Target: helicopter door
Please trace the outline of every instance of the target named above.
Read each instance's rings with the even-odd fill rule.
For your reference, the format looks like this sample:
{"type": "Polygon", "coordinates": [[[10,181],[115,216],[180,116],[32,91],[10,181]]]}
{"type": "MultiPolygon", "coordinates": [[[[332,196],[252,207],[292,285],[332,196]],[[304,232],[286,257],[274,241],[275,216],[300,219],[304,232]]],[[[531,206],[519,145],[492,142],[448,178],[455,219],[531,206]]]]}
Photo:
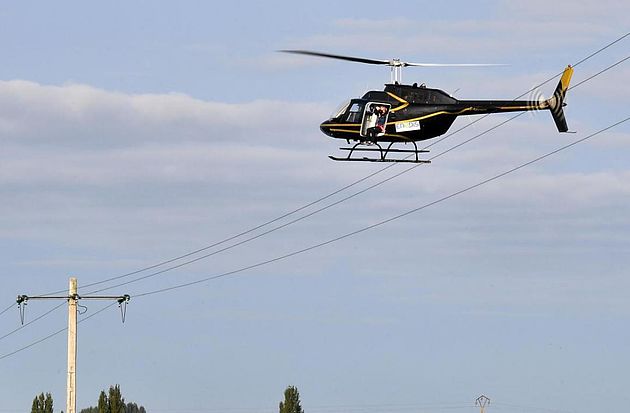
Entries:
{"type": "Polygon", "coordinates": [[[360,135],[363,137],[367,137],[373,140],[376,138],[384,135],[388,116],[390,111],[391,105],[386,103],[370,102],[366,106],[361,126],[360,135]]]}

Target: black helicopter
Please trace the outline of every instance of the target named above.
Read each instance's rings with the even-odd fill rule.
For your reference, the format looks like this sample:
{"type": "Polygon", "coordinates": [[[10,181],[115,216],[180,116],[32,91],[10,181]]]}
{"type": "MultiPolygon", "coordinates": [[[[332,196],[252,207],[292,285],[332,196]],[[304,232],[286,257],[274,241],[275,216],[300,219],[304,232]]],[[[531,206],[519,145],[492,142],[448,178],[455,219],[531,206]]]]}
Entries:
{"type": "Polygon", "coordinates": [[[495,66],[486,64],[454,64],[412,63],[404,62],[399,59],[387,60],[377,60],[302,50],[281,50],[281,52],[344,60],[355,62],[389,66],[391,70],[391,83],[386,84],[384,91],[369,91],[361,98],[353,99],[346,103],[329,119],[323,122],[320,127],[323,133],[331,137],[357,143],[352,148],[339,148],[350,152],[347,157],[328,156],[334,161],[400,162],[427,163],[431,161],[419,159],[419,154],[429,151],[418,149],[416,142],[434,138],[447,132],[458,116],[523,111],[550,110],[559,132],[567,132],[568,128],[563,110],[565,96],[573,71],[571,65],[567,66],[551,99],[536,101],[497,100],[459,100],[441,90],[428,88],[424,85],[401,85],[401,73],[403,67],[414,66],[431,67],[454,66],[495,66]],[[379,152],[379,158],[351,157],[355,151],[370,151],[379,152]],[[392,152],[414,154],[403,159],[387,158],[392,152]],[[397,143],[411,143],[415,149],[396,149],[391,147],[397,143]],[[388,145],[385,149],[381,146],[381,142],[388,145]]]}

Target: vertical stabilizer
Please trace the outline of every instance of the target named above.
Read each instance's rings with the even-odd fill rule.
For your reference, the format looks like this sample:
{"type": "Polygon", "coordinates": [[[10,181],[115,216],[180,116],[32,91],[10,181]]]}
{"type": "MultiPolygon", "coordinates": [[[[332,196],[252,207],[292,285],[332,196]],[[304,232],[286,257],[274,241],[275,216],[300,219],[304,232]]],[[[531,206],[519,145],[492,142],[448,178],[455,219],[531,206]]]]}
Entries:
{"type": "Polygon", "coordinates": [[[559,132],[567,132],[568,128],[565,116],[564,117],[563,107],[565,106],[564,99],[570,83],[573,72],[573,68],[569,65],[564,71],[558,84],[554,92],[554,96],[546,101],[548,105],[555,123],[559,132]]]}

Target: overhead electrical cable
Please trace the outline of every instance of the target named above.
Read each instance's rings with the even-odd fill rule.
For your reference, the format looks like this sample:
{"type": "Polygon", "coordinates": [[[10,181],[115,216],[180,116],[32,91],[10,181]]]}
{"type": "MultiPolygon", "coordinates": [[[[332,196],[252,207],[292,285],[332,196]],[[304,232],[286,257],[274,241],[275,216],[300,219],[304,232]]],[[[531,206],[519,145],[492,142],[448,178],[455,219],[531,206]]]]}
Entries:
{"type": "MultiPolygon", "coordinates": [[[[0,356],[0,360],[2,360],[25,350],[43,342],[67,330],[67,326],[44,337],[29,344],[9,353],[4,354],[0,356]]],[[[93,313],[77,321],[81,323],[88,320],[93,317],[101,313],[116,304],[118,304],[114,302],[93,313]]]]}
{"type": "Polygon", "coordinates": [[[581,85],[582,84],[587,82],[603,73],[624,62],[630,59],[630,56],[625,57],[627,58],[622,59],[594,74],[583,80],[568,88],[568,92],[569,91],[581,85]]]}
{"type": "MultiPolygon", "coordinates": [[[[424,164],[415,164],[387,178],[332,203],[317,209],[307,214],[297,218],[258,234],[210,253],[191,259],[161,270],[124,282],[107,287],[95,290],[89,292],[90,294],[103,292],[111,289],[131,284],[154,277],[202,260],[239,246],[269,234],[310,217],[316,214],[346,201],[407,173],[424,164]]],[[[476,139],[523,115],[526,112],[521,112],[492,127],[433,156],[430,160],[436,159],[476,139]]],[[[630,59],[630,55],[600,71],[597,75],[604,73],[626,60],[630,59]]],[[[589,80],[595,77],[591,76],[589,80]]],[[[581,85],[586,82],[580,82],[581,85]]]]}
{"type": "MultiPolygon", "coordinates": [[[[83,286],[83,288],[101,284],[133,275],[185,258],[219,245],[225,243],[287,217],[329,198],[392,167],[392,164],[362,178],[308,204],[251,229],[208,246],[166,261],[129,273],[83,286]]],[[[292,221],[288,224],[281,225],[258,236],[252,237],[216,252],[200,258],[139,278],[115,286],[125,285],[135,282],[175,269],[223,251],[230,249],[297,222],[363,193],[395,178],[421,165],[417,164],[384,180],[378,182],[365,189],[344,198],[338,201],[292,221]]],[[[461,146],[510,121],[524,113],[520,113],[509,119],[442,152],[430,159],[435,159],[461,146]]],[[[573,65],[574,67],[588,60],[627,37],[630,33],[626,34],[609,43],[573,65]]],[[[596,77],[629,59],[628,56],[571,87],[572,89],[596,77]]],[[[489,115],[484,115],[473,122],[431,143],[427,148],[440,142],[479,121],[489,115]]],[[[556,75],[514,99],[519,98],[556,78],[556,75]]],[[[274,259],[238,271],[238,272],[280,260],[274,259]]],[[[0,313],[1,316],[16,304],[12,304],[0,313]]],[[[50,295],[65,292],[64,290],[43,294],[50,295]]],[[[28,323],[37,321],[50,313],[49,312],[28,323]]],[[[116,286],[96,290],[97,293],[116,286]]],[[[221,277],[230,274],[220,274],[221,277]]]]}
{"type": "MultiPolygon", "coordinates": [[[[161,270],[134,279],[97,290],[90,291],[89,294],[99,293],[108,290],[142,281],[202,260],[247,243],[310,217],[318,213],[331,208],[348,200],[364,193],[396,178],[424,164],[416,164],[400,172],[341,199],[288,222],[234,244],[212,252],[161,270]]],[[[431,158],[431,160],[435,159],[501,126],[522,115],[524,113],[520,113],[477,135],[446,150],[431,158]]]]}
{"type": "Polygon", "coordinates": [[[495,402],[493,399],[492,403],[493,405],[515,409],[522,411],[538,411],[552,413],[574,413],[571,411],[552,408],[548,408],[531,406],[526,406],[507,403],[499,402],[495,402]]]}
{"type": "Polygon", "coordinates": [[[11,305],[4,309],[5,310],[0,311],[0,316],[7,312],[11,309],[14,308],[15,304],[16,303],[12,303],[11,305]]]}
{"type": "MultiPolygon", "coordinates": [[[[234,235],[213,243],[209,245],[164,261],[127,273],[84,285],[81,288],[87,288],[128,277],[160,267],[192,256],[212,248],[226,243],[265,227],[304,210],[357,185],[387,170],[396,164],[391,164],[313,201],[282,215],[234,235]]],[[[256,239],[314,215],[319,212],[330,208],[382,184],[394,178],[388,178],[378,183],[330,205],[319,209],[300,218],[292,220],[287,224],[283,224],[265,232],[198,258],[193,259],[146,276],[138,278],[139,281],[189,264],[241,245],[256,239]]],[[[630,31],[588,55],[571,66],[575,67],[585,62],[629,36],[630,31]]],[[[434,141],[422,149],[427,149],[441,142],[480,121],[490,115],[483,115],[474,121],[434,141]]],[[[515,101],[558,77],[563,72],[560,72],[515,98],[515,101]]],[[[473,140],[487,132],[483,132],[472,139],[467,140],[431,158],[433,160],[473,140]]],[[[626,58],[571,87],[572,89],[604,72],[628,59],[626,58]]],[[[65,290],[60,290],[40,295],[51,295],[65,292],[65,290]]],[[[125,284],[118,284],[112,287],[91,291],[98,292],[125,284]]],[[[414,169],[421,164],[406,169],[404,173],[414,169]]],[[[394,177],[402,175],[398,173],[394,177]]],[[[503,121],[500,125],[507,123],[503,121]]],[[[510,120],[518,116],[513,116],[510,120]]],[[[497,127],[492,127],[489,131],[497,127]]]]}
{"type": "MultiPolygon", "coordinates": [[[[218,246],[224,244],[268,226],[272,224],[322,202],[375,176],[391,168],[397,164],[393,163],[384,167],[326,195],[282,215],[222,240],[182,255],[127,273],[84,285],[83,289],[128,277],[160,267],[192,256],[218,246]]],[[[152,277],[209,257],[254,240],[307,218],[341,203],[393,179],[391,177],[343,199],[306,215],[247,239],[216,251],[154,273],[137,279],[140,280],[152,277]]],[[[436,140],[423,148],[424,151],[436,145],[487,117],[490,114],[486,114],[466,125],[436,140]]],[[[630,32],[614,40],[572,65],[576,67],[629,36],[630,32]]],[[[495,126],[431,158],[428,160],[433,160],[481,136],[497,127],[495,126]]],[[[514,98],[514,100],[522,97],[557,78],[563,72],[560,72],[522,94],[514,98]]],[[[570,88],[570,90],[586,82],[628,59],[625,58],[584,80],[570,88]]],[[[111,287],[91,291],[99,292],[125,284],[118,284],[111,287]]],[[[418,164],[406,169],[405,173],[423,164],[418,164]]],[[[524,112],[509,119],[510,121],[524,112]]],[[[503,121],[499,126],[508,123],[503,121]]],[[[402,175],[398,173],[394,177],[402,175]]]]}
{"type": "MultiPolygon", "coordinates": [[[[384,225],[446,201],[494,181],[574,146],[624,123],[630,120],[629,116],[598,131],[570,143],[515,167],[486,179],[476,184],[467,187],[431,202],[422,205],[418,207],[397,215],[362,228],[299,250],[264,261],[237,269],[201,279],[164,288],[150,291],[134,295],[134,298],[144,297],[159,294],[207,282],[217,279],[240,273],[248,270],[260,267],[311,251],[384,225]]],[[[17,350],[0,356],[0,360],[4,359],[51,338],[67,329],[64,328],[17,350]]],[[[113,303],[80,321],[84,321],[96,315],[115,304],[113,303]]]]}
{"type": "Polygon", "coordinates": [[[494,181],[565,150],[613,128],[630,120],[630,116],[606,127],[583,138],[577,140],[520,165],[486,179],[480,182],[457,191],[448,195],[405,212],[359,229],[311,246],[280,256],[216,275],[203,278],[195,281],[189,282],[134,295],[134,298],[142,297],[166,292],[195,285],[260,267],[311,251],[337,242],[387,224],[456,197],[465,193],[494,181]]]}
{"type": "Polygon", "coordinates": [[[61,307],[67,303],[63,302],[53,307],[46,312],[42,314],[30,321],[21,325],[21,326],[1,336],[0,337],[0,341],[6,338],[34,323],[41,319],[50,314],[61,307]]]}

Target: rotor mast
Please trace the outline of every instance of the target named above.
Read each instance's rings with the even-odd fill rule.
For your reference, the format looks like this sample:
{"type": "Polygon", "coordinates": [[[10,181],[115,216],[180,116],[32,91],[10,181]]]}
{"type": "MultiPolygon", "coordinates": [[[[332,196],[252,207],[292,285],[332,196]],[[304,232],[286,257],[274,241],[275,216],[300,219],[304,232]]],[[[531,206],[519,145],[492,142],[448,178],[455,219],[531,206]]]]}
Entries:
{"type": "Polygon", "coordinates": [[[393,59],[389,62],[391,78],[391,83],[394,84],[402,84],[402,68],[403,68],[405,64],[399,59],[393,59]]]}

